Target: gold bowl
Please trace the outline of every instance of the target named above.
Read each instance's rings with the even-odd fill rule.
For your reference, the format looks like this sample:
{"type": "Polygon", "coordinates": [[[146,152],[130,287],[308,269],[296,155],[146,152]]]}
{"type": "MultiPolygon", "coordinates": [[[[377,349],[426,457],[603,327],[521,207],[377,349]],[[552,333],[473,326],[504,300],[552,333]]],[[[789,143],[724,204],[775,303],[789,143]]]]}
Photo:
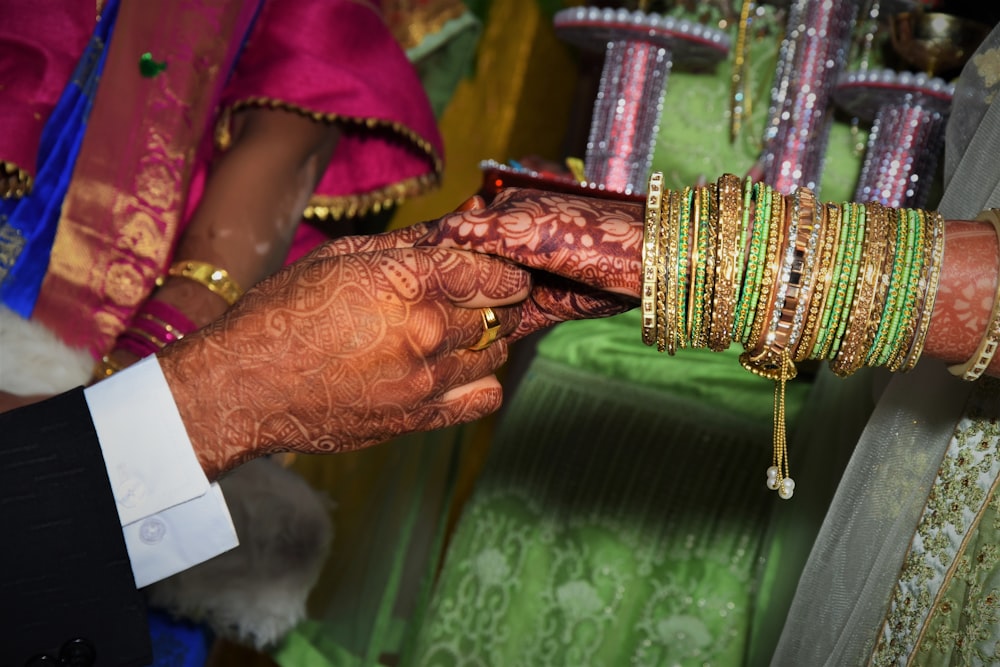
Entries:
{"type": "Polygon", "coordinates": [[[975,21],[944,13],[918,11],[895,14],[890,19],[890,38],[895,51],[910,65],[932,76],[950,72],[962,67],[990,31],[990,27],[975,21]]]}

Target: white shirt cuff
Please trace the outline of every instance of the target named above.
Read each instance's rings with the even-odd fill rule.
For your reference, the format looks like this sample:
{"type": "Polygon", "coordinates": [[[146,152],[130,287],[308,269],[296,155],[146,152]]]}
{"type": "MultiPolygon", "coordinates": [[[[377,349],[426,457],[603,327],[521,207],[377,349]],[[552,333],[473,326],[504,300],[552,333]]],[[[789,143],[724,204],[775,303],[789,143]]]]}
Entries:
{"type": "Polygon", "coordinates": [[[210,485],[196,457],[166,381],[155,356],[151,356],[88,388],[84,392],[102,448],[137,586],[142,587],[200,563],[237,546],[238,541],[227,506],[218,485],[210,485]]]}

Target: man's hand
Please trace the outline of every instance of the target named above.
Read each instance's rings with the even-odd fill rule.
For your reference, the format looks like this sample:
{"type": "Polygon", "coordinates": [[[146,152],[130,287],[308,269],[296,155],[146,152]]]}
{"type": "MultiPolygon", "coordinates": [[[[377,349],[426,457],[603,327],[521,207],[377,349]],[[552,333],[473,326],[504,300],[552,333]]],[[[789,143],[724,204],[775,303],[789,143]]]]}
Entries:
{"type": "Polygon", "coordinates": [[[159,359],[199,459],[211,480],[247,459],[284,449],[313,454],[344,451],[375,444],[410,431],[429,430],[474,420],[499,408],[502,390],[493,373],[508,358],[506,336],[519,326],[521,305],[531,289],[529,273],[500,258],[442,248],[396,248],[360,254],[337,254],[337,249],[327,245],[254,287],[216,323],[162,350],[159,359]],[[501,338],[483,351],[468,350],[483,334],[482,306],[492,306],[501,323],[501,338]]]}

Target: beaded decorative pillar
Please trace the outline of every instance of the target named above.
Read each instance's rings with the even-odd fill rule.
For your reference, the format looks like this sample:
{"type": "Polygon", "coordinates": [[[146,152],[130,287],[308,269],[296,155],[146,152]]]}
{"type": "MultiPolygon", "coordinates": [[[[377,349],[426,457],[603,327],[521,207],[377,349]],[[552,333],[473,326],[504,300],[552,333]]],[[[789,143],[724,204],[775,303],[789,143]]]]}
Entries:
{"type": "Polygon", "coordinates": [[[594,105],[584,169],[586,179],[607,190],[628,193],[644,193],[652,160],[669,72],[674,65],[712,64],[727,57],[730,39],[722,31],[694,22],[635,11],[580,7],[559,11],[555,17],[555,28],[561,37],[584,49],[606,51],[598,95],[594,105]]]}
{"type": "Polygon", "coordinates": [[[843,74],[834,92],[834,101],[849,113],[872,124],[862,171],[854,196],[855,201],[863,202],[876,201],[890,207],[922,207],[926,204],[930,184],[936,171],[943,144],[946,120],[955,87],[938,78],[890,70],[863,71],[843,74]]]}
{"type": "Polygon", "coordinates": [[[787,32],[779,53],[779,61],[772,93],[763,156],[764,180],[786,195],[799,186],[818,189],[831,121],[829,106],[833,87],[846,62],[852,29],[859,9],[859,0],[794,0],[790,8],[787,32]]]}

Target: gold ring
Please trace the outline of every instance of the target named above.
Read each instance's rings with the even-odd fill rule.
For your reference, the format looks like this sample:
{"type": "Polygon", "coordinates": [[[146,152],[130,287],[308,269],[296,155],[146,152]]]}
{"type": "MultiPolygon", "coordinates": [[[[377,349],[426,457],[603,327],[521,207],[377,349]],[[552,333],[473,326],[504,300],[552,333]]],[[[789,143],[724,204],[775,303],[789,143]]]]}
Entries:
{"type": "Polygon", "coordinates": [[[483,333],[478,341],[468,349],[475,351],[483,350],[490,346],[499,336],[500,330],[500,321],[493,309],[489,307],[482,307],[481,312],[483,327],[483,333]]]}

